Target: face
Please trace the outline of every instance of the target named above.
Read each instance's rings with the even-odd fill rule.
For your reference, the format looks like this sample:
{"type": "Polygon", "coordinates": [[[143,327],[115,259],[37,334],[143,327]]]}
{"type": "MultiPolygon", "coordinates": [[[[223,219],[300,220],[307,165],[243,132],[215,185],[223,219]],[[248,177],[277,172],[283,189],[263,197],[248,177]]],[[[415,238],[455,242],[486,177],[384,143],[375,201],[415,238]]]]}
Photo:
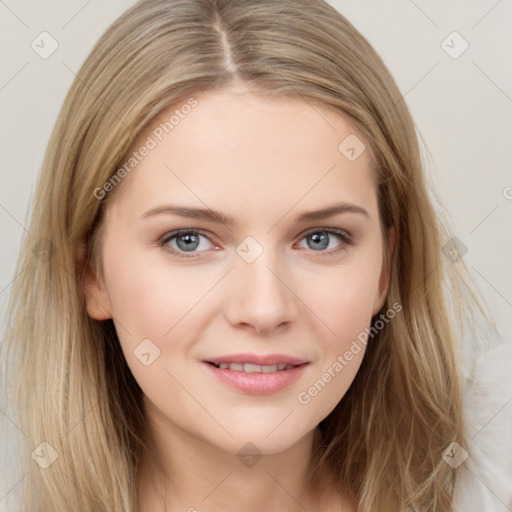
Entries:
{"type": "Polygon", "coordinates": [[[342,399],[358,371],[366,346],[357,340],[384,303],[387,287],[387,269],[383,267],[383,240],[379,220],[376,185],[370,167],[370,151],[354,145],[354,131],[335,111],[297,99],[269,99],[241,90],[227,89],[195,95],[195,107],[180,110],[179,120],[167,134],[161,126],[180,106],[165,111],[134,144],[134,151],[155,142],[125,178],[107,210],[101,248],[102,278],[90,266],[85,281],[88,313],[97,320],[113,318],[126,361],[144,393],[146,414],[159,424],[234,453],[250,441],[264,454],[287,449],[316,427],[342,399]]]}

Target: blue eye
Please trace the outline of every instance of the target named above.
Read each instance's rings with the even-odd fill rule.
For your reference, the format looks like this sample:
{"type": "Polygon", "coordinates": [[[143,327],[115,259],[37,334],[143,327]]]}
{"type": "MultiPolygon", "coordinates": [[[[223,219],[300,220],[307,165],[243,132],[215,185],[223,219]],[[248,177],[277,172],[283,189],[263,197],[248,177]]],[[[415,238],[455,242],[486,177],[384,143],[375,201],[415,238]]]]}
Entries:
{"type": "MultiPolygon", "coordinates": [[[[164,247],[171,252],[178,258],[192,258],[198,256],[198,254],[212,248],[213,244],[209,236],[200,230],[190,229],[182,229],[165,234],[158,242],[160,246],[164,247]]],[[[308,232],[302,236],[301,241],[306,241],[306,248],[310,249],[321,256],[334,254],[345,249],[349,245],[353,245],[353,240],[350,234],[344,231],[330,228],[317,228],[308,232]],[[339,240],[338,244],[332,245],[333,237],[339,240]]]]}
{"type": "Polygon", "coordinates": [[[191,257],[182,253],[190,253],[201,252],[210,248],[208,247],[204,247],[205,244],[200,242],[203,238],[211,242],[207,236],[200,231],[184,229],[167,234],[160,242],[160,246],[167,246],[179,257],[191,257]],[[171,245],[171,242],[175,242],[176,246],[171,245]],[[203,250],[196,251],[200,248],[203,250]]]}
{"type": "Polygon", "coordinates": [[[305,234],[302,240],[306,241],[307,248],[311,249],[315,252],[320,252],[326,254],[332,254],[344,249],[344,245],[351,245],[353,241],[350,235],[344,231],[324,228],[326,229],[315,229],[305,234]],[[342,242],[333,247],[331,243],[333,238],[333,236],[342,242]]]}

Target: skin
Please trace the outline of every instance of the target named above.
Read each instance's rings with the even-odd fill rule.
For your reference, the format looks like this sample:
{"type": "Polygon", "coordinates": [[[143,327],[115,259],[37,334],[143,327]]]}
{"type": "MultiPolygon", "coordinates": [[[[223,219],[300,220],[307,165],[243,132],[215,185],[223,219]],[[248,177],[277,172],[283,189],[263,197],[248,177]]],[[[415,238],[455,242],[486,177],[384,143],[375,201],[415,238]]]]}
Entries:
{"type": "MultiPolygon", "coordinates": [[[[106,213],[106,224],[101,247],[102,275],[90,264],[84,280],[89,315],[96,320],[113,318],[126,361],[144,393],[144,404],[155,447],[155,461],[145,458],[138,486],[138,511],[164,511],[163,496],[168,510],[210,511],[227,510],[262,511],[341,510],[356,510],[344,494],[330,495],[326,489],[316,492],[307,483],[306,474],[317,425],[332,411],[352,383],[365,353],[363,348],[308,404],[300,404],[297,394],[308,389],[345,352],[384,304],[390,270],[383,266],[383,236],[380,228],[376,189],[368,149],[351,162],[337,149],[341,141],[354,131],[339,114],[325,106],[308,103],[300,98],[263,98],[239,86],[195,95],[198,105],[124,179],[106,213]],[[310,361],[298,381],[275,394],[259,396],[234,389],[212,377],[201,361],[211,357],[243,352],[262,354],[284,353],[310,361]],[[145,212],[168,203],[217,210],[237,221],[233,226],[164,213],[141,218],[145,212]],[[341,201],[361,206],[368,216],[348,211],[327,219],[296,223],[298,213],[317,210],[341,201]],[[161,246],[157,241],[175,229],[200,229],[206,234],[190,253],[175,238],[161,246]],[[336,235],[328,235],[329,247],[316,245],[309,235],[330,227],[350,233],[355,243],[349,245],[336,235]],[[248,235],[255,239],[264,252],[250,264],[235,251],[248,235]],[[150,339],[161,354],[147,367],[133,353],[143,339],[150,339]],[[235,455],[248,441],[255,445],[263,457],[252,467],[246,467],[235,455]],[[187,259],[175,256],[171,249],[192,256],[187,259]],[[165,473],[166,479],[157,472],[156,465],[165,473]]],[[[153,128],[173,113],[171,108],[134,142],[133,148],[141,147],[153,128]]]]}

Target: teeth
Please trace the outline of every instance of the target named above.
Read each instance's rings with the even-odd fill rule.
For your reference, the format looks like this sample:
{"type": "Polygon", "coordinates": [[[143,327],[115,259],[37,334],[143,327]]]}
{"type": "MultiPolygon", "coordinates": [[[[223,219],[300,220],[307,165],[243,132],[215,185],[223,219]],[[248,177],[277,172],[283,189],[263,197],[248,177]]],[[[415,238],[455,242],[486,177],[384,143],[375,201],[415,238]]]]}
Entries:
{"type": "Polygon", "coordinates": [[[250,364],[244,364],[243,367],[243,371],[247,373],[251,373],[262,372],[263,367],[258,365],[250,364]]]}
{"type": "Polygon", "coordinates": [[[235,371],[243,371],[247,373],[270,373],[278,371],[287,370],[294,367],[294,365],[288,364],[281,364],[269,366],[267,365],[258,365],[246,363],[247,364],[235,363],[221,363],[219,364],[215,364],[215,366],[221,369],[229,369],[235,371]]]}

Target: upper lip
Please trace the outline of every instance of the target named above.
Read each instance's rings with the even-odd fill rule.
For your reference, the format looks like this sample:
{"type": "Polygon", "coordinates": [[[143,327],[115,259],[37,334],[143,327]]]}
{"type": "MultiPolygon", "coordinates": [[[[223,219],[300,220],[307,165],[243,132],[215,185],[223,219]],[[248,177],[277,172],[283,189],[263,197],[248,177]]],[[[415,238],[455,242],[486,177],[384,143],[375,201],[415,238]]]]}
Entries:
{"type": "Polygon", "coordinates": [[[256,355],[258,354],[233,354],[231,355],[227,355],[214,358],[210,358],[204,361],[217,364],[224,363],[235,363],[242,364],[247,363],[262,366],[271,366],[279,364],[284,364],[299,365],[309,362],[306,360],[282,354],[256,355]]]}

